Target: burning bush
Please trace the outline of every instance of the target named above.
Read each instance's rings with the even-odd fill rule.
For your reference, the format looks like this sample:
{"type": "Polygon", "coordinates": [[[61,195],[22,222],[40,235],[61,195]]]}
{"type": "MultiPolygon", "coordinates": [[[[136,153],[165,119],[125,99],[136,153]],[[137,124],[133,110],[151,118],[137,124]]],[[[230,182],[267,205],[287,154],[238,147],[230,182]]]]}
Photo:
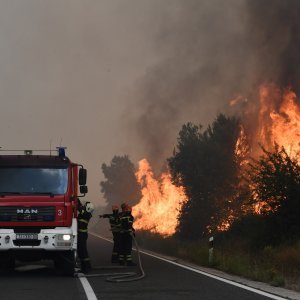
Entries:
{"type": "Polygon", "coordinates": [[[300,167],[296,159],[291,158],[283,147],[280,150],[277,145],[274,152],[269,152],[264,149],[264,155],[258,160],[251,164],[249,173],[252,185],[252,190],[254,206],[259,214],[265,215],[270,223],[270,227],[273,233],[269,232],[269,236],[275,236],[271,243],[276,243],[291,238],[300,238],[300,221],[299,217],[300,213],[300,167]]]}

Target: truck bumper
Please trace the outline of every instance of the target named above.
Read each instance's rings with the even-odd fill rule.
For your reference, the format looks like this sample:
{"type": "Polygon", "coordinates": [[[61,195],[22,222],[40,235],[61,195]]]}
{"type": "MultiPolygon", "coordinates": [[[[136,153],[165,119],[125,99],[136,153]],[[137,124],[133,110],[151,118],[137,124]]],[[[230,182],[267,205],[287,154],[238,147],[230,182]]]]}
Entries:
{"type": "Polygon", "coordinates": [[[52,251],[71,250],[77,250],[77,219],[73,218],[71,227],[57,227],[53,229],[41,229],[39,233],[36,234],[27,232],[23,234],[17,233],[14,232],[14,229],[0,229],[0,251],[13,250],[20,250],[31,249],[52,251]]]}

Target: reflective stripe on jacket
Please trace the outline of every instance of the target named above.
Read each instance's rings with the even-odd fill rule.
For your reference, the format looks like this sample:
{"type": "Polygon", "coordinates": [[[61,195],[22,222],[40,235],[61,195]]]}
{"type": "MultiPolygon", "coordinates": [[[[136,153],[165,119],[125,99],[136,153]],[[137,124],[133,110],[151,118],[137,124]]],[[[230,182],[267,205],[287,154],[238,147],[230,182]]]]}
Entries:
{"type": "Polygon", "coordinates": [[[81,208],[78,212],[78,231],[81,232],[88,232],[88,225],[89,221],[92,216],[92,214],[86,211],[85,208],[81,208]]]}
{"type": "Polygon", "coordinates": [[[120,232],[121,228],[121,226],[120,217],[118,213],[116,214],[112,213],[114,214],[105,214],[104,213],[103,218],[109,218],[109,219],[111,230],[113,233],[117,233],[120,232]]]}
{"type": "Polygon", "coordinates": [[[133,227],[133,223],[134,219],[131,213],[125,213],[120,217],[121,225],[121,233],[129,233],[134,231],[133,227]]]}

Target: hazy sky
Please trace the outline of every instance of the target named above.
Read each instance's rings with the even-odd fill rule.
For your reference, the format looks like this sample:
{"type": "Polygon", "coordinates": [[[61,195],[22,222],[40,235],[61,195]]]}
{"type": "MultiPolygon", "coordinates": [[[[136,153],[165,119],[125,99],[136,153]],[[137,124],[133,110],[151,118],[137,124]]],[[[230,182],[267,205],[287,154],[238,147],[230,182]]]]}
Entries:
{"type": "Polygon", "coordinates": [[[0,91],[1,103],[0,116],[1,146],[5,149],[49,149],[51,141],[53,147],[58,146],[61,140],[63,145],[68,147],[67,153],[74,161],[84,164],[88,169],[89,197],[92,201],[101,199],[99,184],[101,176],[101,163],[110,161],[114,154],[123,155],[126,151],[126,133],[122,128],[120,120],[132,87],[136,81],[157,58],[151,42],[151,31],[145,35],[153,16],[147,2],[140,6],[139,1],[113,0],[102,1],[60,0],[43,1],[39,0],[14,0],[10,1],[0,1],[0,91]]]}
{"type": "Polygon", "coordinates": [[[253,93],[257,85],[264,79],[280,80],[283,73],[290,73],[292,80],[297,71],[287,67],[282,71],[283,60],[286,66],[299,65],[299,1],[289,0],[260,1],[255,0],[85,0],[0,0],[0,93],[1,105],[0,114],[1,146],[5,149],[49,149],[51,143],[53,148],[61,144],[68,147],[67,154],[73,161],[84,164],[88,170],[89,200],[103,204],[99,183],[102,179],[101,164],[110,162],[113,156],[128,154],[134,163],[146,156],[158,169],[166,157],[171,154],[180,128],[187,121],[206,124],[212,121],[217,113],[225,111],[229,100],[241,93],[253,93]],[[286,64],[285,57],[291,60],[286,64]],[[265,2],[272,2],[271,6],[265,2]]]}

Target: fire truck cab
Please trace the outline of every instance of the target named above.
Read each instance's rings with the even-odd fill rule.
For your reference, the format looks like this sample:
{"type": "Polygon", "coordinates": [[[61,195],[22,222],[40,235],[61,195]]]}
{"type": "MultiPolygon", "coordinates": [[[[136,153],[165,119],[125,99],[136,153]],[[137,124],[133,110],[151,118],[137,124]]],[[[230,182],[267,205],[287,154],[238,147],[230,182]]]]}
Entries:
{"type": "Polygon", "coordinates": [[[87,192],[86,179],[87,173],[83,166],[72,162],[65,155],[65,148],[59,147],[54,156],[50,150],[49,155],[38,155],[30,150],[25,150],[23,155],[0,155],[0,269],[13,269],[16,261],[34,261],[46,259],[52,259],[55,266],[63,271],[67,275],[73,275],[76,261],[77,239],[77,209],[78,197],[84,196],[87,192]],[[78,196],[78,186],[80,194],[78,196]]]}

